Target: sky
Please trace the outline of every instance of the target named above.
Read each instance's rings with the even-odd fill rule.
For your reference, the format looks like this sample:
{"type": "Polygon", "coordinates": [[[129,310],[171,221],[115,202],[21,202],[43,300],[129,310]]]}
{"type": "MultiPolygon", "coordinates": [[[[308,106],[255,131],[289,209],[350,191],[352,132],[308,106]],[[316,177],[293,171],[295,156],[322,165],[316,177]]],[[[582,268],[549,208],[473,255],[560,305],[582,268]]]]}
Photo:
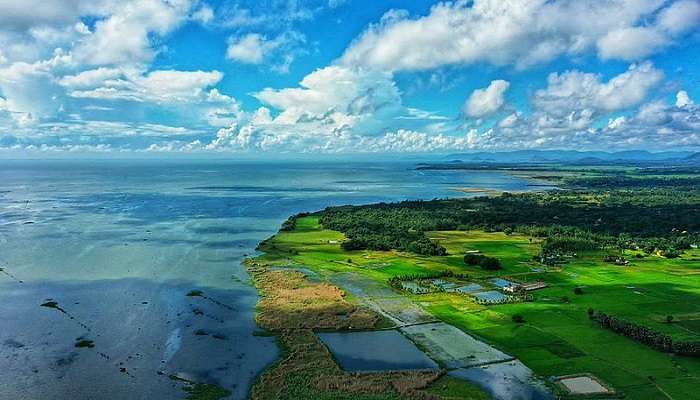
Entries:
{"type": "Polygon", "coordinates": [[[532,149],[614,150],[700,150],[700,0],[485,0],[463,1],[255,0],[245,1],[177,0],[0,0],[0,155],[156,154],[299,155],[443,153],[532,149]]]}

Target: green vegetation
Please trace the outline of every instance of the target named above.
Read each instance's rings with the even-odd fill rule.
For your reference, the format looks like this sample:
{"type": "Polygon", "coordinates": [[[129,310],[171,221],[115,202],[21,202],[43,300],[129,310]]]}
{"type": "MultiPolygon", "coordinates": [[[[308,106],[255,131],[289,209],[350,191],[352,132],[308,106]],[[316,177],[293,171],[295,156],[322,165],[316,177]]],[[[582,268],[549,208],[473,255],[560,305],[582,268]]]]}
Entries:
{"type": "MultiPolygon", "coordinates": [[[[696,357],[700,357],[700,341],[674,341],[671,336],[653,330],[645,326],[630,322],[612,315],[601,313],[589,313],[589,317],[604,327],[646,345],[661,351],[696,357]]],[[[667,315],[666,322],[671,323],[673,318],[667,315]]]]}
{"type": "Polygon", "coordinates": [[[480,400],[488,400],[489,396],[469,382],[456,378],[448,376],[444,376],[430,385],[430,386],[424,390],[429,394],[435,395],[444,400],[461,400],[465,399],[480,400]]]}
{"type": "MultiPolygon", "coordinates": [[[[200,383],[194,382],[174,374],[168,376],[171,380],[184,383],[183,390],[187,395],[186,400],[219,400],[227,397],[231,395],[230,391],[214,384],[200,383]]],[[[125,368],[121,368],[122,372],[126,371],[125,368]]]]}
{"type": "Polygon", "coordinates": [[[477,265],[486,270],[497,270],[501,269],[501,263],[497,258],[485,256],[480,254],[469,253],[464,256],[464,260],[465,264],[472,266],[476,266],[477,265]]]}
{"type": "Polygon", "coordinates": [[[217,400],[225,398],[229,396],[231,392],[217,385],[209,384],[196,383],[191,385],[185,386],[183,390],[188,393],[187,400],[217,400]]]}
{"type": "MultiPolygon", "coordinates": [[[[346,238],[341,232],[323,228],[323,214],[298,218],[292,231],[283,231],[260,245],[264,253],[256,261],[272,265],[311,269],[320,281],[351,273],[388,286],[391,278],[412,276],[421,277],[443,275],[446,271],[475,280],[500,277],[524,283],[543,281],[549,286],[531,293],[534,301],[499,305],[479,304],[469,297],[445,292],[414,295],[402,292],[422,304],[434,316],[481,338],[519,359],[543,377],[583,373],[592,373],[631,399],[692,398],[697,395],[693,389],[700,379],[700,359],[658,351],[602,327],[589,318],[588,310],[604,312],[650,328],[681,342],[697,341],[700,334],[700,249],[685,250],[678,258],[666,258],[657,253],[646,254],[640,249],[620,248],[614,240],[606,250],[594,249],[581,251],[563,258],[563,262],[551,265],[541,263],[539,257],[550,232],[547,227],[532,226],[528,234],[492,231],[478,230],[421,231],[423,236],[447,249],[445,256],[429,256],[401,251],[343,250],[340,245],[346,238]],[[502,270],[490,271],[465,265],[464,256],[470,251],[499,259],[502,270]],[[603,261],[611,250],[628,260],[628,264],[623,266],[603,261]],[[667,315],[674,315],[673,323],[667,323],[667,315]],[[578,287],[584,295],[573,295],[578,287]],[[513,322],[519,315],[523,322],[513,322]]],[[[601,194],[593,196],[586,195],[578,201],[618,205],[619,200],[601,194]]],[[[425,389],[431,393],[448,395],[455,388],[439,389],[442,378],[425,389]]],[[[448,201],[424,202],[426,207],[436,207],[435,215],[440,216],[438,204],[452,204],[448,201]]],[[[393,206],[380,204],[379,209],[389,217],[393,206]]],[[[548,199],[555,194],[526,195],[534,203],[538,196],[548,199]]],[[[367,207],[361,207],[360,215],[374,213],[367,207]]],[[[568,202],[573,202],[574,194],[562,193],[568,202]]],[[[596,215],[586,217],[582,211],[579,218],[599,219],[596,215]]],[[[348,208],[343,214],[356,212],[348,208]]]]}
{"type": "MultiPolygon", "coordinates": [[[[271,266],[284,265],[287,252],[279,249],[281,244],[273,239],[265,245],[271,249],[278,249],[253,260],[247,260],[248,268],[261,295],[258,305],[257,323],[263,328],[278,335],[279,343],[283,353],[279,361],[260,376],[251,390],[251,399],[290,399],[394,400],[405,399],[426,400],[432,398],[423,389],[440,378],[442,371],[418,371],[375,373],[349,373],[340,369],[327,349],[314,334],[313,330],[377,329],[387,327],[390,323],[372,311],[355,304],[343,290],[325,282],[310,282],[303,273],[293,270],[272,270],[271,266]]],[[[316,236],[309,227],[307,220],[300,220],[296,228],[312,237],[316,236]]],[[[481,393],[478,389],[473,388],[474,393],[481,393]]]]}
{"type": "Polygon", "coordinates": [[[547,238],[541,250],[541,259],[550,264],[561,262],[563,257],[581,251],[607,248],[641,250],[646,254],[662,253],[670,258],[700,242],[700,190],[645,189],[632,191],[620,190],[611,192],[589,191],[555,191],[544,193],[506,194],[496,197],[405,202],[354,207],[349,206],[328,208],[319,214],[321,223],[324,227],[344,233],[348,239],[342,243],[342,248],[349,251],[366,249],[385,251],[393,249],[425,255],[446,255],[448,251],[442,242],[427,239],[425,233],[430,231],[469,230],[499,231],[507,233],[518,232],[532,237],[547,238]]]}

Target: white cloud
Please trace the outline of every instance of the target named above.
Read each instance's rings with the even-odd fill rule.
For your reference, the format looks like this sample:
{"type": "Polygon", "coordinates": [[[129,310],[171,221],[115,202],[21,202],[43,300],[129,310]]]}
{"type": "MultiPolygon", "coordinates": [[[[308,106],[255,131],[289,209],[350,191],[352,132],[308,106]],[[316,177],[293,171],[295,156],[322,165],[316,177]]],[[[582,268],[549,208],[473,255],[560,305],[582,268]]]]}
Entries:
{"type": "Polygon", "coordinates": [[[417,138],[407,133],[409,127],[425,127],[425,134],[437,135],[435,139],[428,137],[421,143],[437,147],[443,139],[438,138],[444,126],[444,119],[433,114],[403,107],[399,92],[390,74],[371,70],[348,68],[340,66],[330,66],[313,72],[305,77],[296,88],[266,89],[254,95],[267,106],[219,131],[215,139],[206,148],[213,150],[243,150],[321,152],[358,151],[369,151],[378,146],[390,146],[392,135],[382,142],[379,138],[390,132],[404,132],[398,137],[417,138]],[[270,107],[277,113],[274,117],[270,107]]]}
{"type": "Polygon", "coordinates": [[[232,39],[229,43],[226,55],[228,59],[251,64],[259,64],[263,61],[266,51],[270,50],[269,44],[266,43],[266,39],[261,34],[249,34],[240,38],[232,39]]]}
{"type": "Polygon", "coordinates": [[[469,117],[478,118],[484,117],[492,114],[500,110],[504,103],[504,94],[511,84],[504,80],[494,80],[486,88],[474,90],[463,106],[463,113],[469,117]]]}
{"type": "Polygon", "coordinates": [[[695,104],[694,103],[685,90],[682,90],[676,93],[676,101],[675,105],[680,108],[688,106],[692,106],[695,104]]]}
{"type": "Polygon", "coordinates": [[[70,0],[54,0],[50,1],[38,0],[24,0],[20,1],[2,0],[0,4],[0,25],[5,29],[20,31],[26,30],[34,26],[57,26],[72,23],[79,17],[83,15],[91,15],[96,16],[108,14],[117,2],[113,0],[94,0],[90,1],[70,0]]]}
{"type": "Polygon", "coordinates": [[[60,83],[64,86],[71,89],[79,88],[83,90],[73,90],[69,92],[70,96],[78,98],[86,98],[110,100],[149,101],[163,103],[188,102],[201,99],[206,89],[218,83],[224,75],[218,71],[193,71],[159,70],[143,75],[135,71],[124,71],[113,69],[100,68],[100,69],[86,71],[74,76],[67,76],[61,79],[60,83]]]}
{"type": "Polygon", "coordinates": [[[217,9],[217,14],[220,14],[220,25],[226,28],[233,28],[237,29],[246,28],[264,28],[273,30],[288,29],[292,24],[313,19],[314,16],[318,9],[306,4],[309,2],[302,2],[295,0],[285,0],[265,2],[263,7],[260,7],[260,2],[255,0],[250,1],[223,2],[217,9]]]}
{"type": "Polygon", "coordinates": [[[119,78],[123,74],[121,69],[100,67],[101,68],[83,71],[74,75],[66,75],[59,79],[59,83],[64,87],[73,89],[80,88],[93,88],[102,85],[106,80],[119,78]]]}
{"type": "Polygon", "coordinates": [[[700,24],[700,1],[696,0],[679,0],[661,12],[658,19],[658,23],[660,27],[674,35],[680,35],[692,30],[700,24]]]}
{"type": "Polygon", "coordinates": [[[305,52],[300,46],[305,42],[305,36],[297,31],[289,30],[271,39],[257,33],[250,33],[240,37],[230,37],[225,58],[235,61],[248,64],[258,65],[272,58],[275,58],[271,69],[280,73],[287,73],[289,67],[294,60],[296,56],[305,52]],[[275,60],[281,57],[281,61],[275,60]]]}
{"type": "Polygon", "coordinates": [[[215,16],[213,9],[209,5],[205,4],[201,4],[199,8],[192,14],[192,19],[206,25],[213,21],[215,16]]]}
{"type": "Polygon", "coordinates": [[[599,57],[605,60],[610,59],[620,59],[632,61],[648,57],[669,44],[670,38],[665,35],[656,29],[644,27],[627,27],[608,32],[606,35],[599,39],[597,44],[599,57]]]}
{"type": "Polygon", "coordinates": [[[382,152],[405,153],[444,152],[453,151],[465,150],[473,148],[474,143],[474,132],[461,136],[452,136],[440,134],[429,134],[408,130],[399,130],[395,132],[390,132],[378,138],[371,138],[363,141],[364,146],[354,149],[357,152],[382,152]]]}
{"type": "Polygon", "coordinates": [[[585,110],[596,111],[614,111],[631,107],[644,101],[649,92],[663,80],[663,72],[657,69],[649,62],[630,66],[628,70],[614,77],[607,82],[602,82],[600,75],[575,71],[569,71],[561,74],[553,73],[548,78],[548,87],[539,90],[534,94],[533,102],[538,109],[552,115],[560,117],[569,115],[573,112],[580,112],[585,110]]]}
{"type": "Polygon", "coordinates": [[[94,32],[83,39],[75,49],[75,58],[84,63],[94,65],[103,65],[129,63],[142,63],[149,62],[153,57],[155,53],[152,47],[150,35],[164,36],[185,21],[189,14],[192,4],[191,0],[140,0],[127,2],[116,8],[110,16],[96,22],[94,32]]]}
{"type": "Polygon", "coordinates": [[[635,59],[643,58],[671,43],[677,35],[688,32],[699,25],[695,17],[684,17],[686,12],[693,12],[698,0],[681,0],[666,8],[664,0],[635,0],[623,1],[595,0],[589,1],[553,0],[504,1],[500,0],[458,0],[453,2],[442,2],[432,7],[428,15],[412,19],[406,12],[389,11],[378,24],[371,25],[346,51],[340,61],[345,64],[376,67],[388,70],[424,70],[449,65],[485,62],[497,65],[513,64],[522,67],[549,61],[561,55],[582,55],[591,50],[597,50],[602,58],[635,59]],[[655,20],[657,12],[661,16],[655,20]]]}
{"type": "Polygon", "coordinates": [[[282,110],[285,117],[293,115],[299,117],[305,114],[313,116],[319,116],[335,111],[354,116],[380,112],[384,109],[398,107],[401,102],[399,92],[392,79],[390,74],[367,70],[358,70],[337,66],[330,66],[316,71],[306,76],[300,83],[300,87],[277,90],[268,88],[254,95],[261,101],[273,107],[282,110]]]}

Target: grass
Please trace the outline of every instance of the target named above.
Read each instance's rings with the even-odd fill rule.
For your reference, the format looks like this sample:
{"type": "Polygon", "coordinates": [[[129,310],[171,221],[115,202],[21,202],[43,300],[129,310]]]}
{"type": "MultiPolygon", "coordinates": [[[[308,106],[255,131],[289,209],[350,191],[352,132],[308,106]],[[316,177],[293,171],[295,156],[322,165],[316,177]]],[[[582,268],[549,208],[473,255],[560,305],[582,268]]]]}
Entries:
{"type": "Polygon", "coordinates": [[[187,395],[186,400],[218,400],[223,399],[231,395],[230,391],[215,384],[201,383],[197,383],[173,374],[169,376],[171,380],[184,383],[182,389],[187,395]]]}
{"type": "Polygon", "coordinates": [[[488,400],[489,396],[479,389],[474,387],[474,385],[464,380],[448,376],[444,376],[425,389],[425,392],[437,396],[441,399],[448,400],[470,399],[477,400],[488,400]]]}
{"type": "Polygon", "coordinates": [[[591,308],[615,315],[668,334],[677,340],[700,340],[700,250],[693,250],[676,259],[648,256],[637,259],[632,251],[626,255],[632,264],[624,267],[603,263],[603,252],[581,254],[562,267],[547,268],[532,261],[532,256],[539,251],[539,242],[523,236],[471,231],[430,232],[428,236],[446,246],[450,255],[445,257],[427,257],[393,251],[387,252],[363,251],[343,252],[338,244],[345,238],[340,233],[323,229],[315,216],[299,218],[295,231],[280,233],[262,245],[263,255],[257,260],[280,266],[302,266],[317,272],[322,279],[338,273],[349,272],[386,283],[391,276],[421,274],[451,270],[477,280],[500,276],[526,282],[542,280],[550,286],[533,293],[534,302],[490,306],[478,305],[467,297],[446,293],[409,295],[435,316],[479,337],[520,359],[537,373],[545,377],[581,373],[592,373],[632,399],[691,398],[696,394],[688,388],[700,386],[700,360],[661,353],[604,329],[589,320],[586,311],[591,308]],[[461,258],[468,250],[476,250],[502,260],[503,270],[493,272],[465,266],[461,258]],[[513,315],[523,316],[524,323],[512,322],[513,315]],[[666,315],[674,315],[674,323],[666,323],[666,315]],[[577,295],[574,291],[579,286],[584,294],[577,295]]]}
{"type": "Polygon", "coordinates": [[[246,261],[252,278],[261,295],[256,319],[261,328],[277,334],[282,353],[278,362],[263,373],[256,381],[251,391],[251,399],[295,399],[373,400],[430,399],[430,395],[422,390],[442,376],[442,371],[421,371],[366,373],[351,373],[343,371],[336,363],[330,353],[312,331],[321,330],[376,329],[388,323],[376,313],[358,306],[348,299],[343,290],[324,282],[311,282],[300,272],[292,270],[282,271],[269,269],[272,264],[262,263],[259,259],[246,261]]]}
{"type": "Polygon", "coordinates": [[[197,383],[189,386],[185,386],[183,390],[188,394],[187,400],[217,400],[225,398],[229,396],[231,392],[217,385],[197,383]]]}

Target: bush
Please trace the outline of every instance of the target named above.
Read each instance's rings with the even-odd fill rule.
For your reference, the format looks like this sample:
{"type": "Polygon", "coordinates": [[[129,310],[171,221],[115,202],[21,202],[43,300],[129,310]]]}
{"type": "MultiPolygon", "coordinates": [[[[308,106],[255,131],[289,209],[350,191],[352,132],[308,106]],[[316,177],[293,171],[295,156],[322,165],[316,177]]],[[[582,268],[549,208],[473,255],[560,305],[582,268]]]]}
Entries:
{"type": "Polygon", "coordinates": [[[525,320],[523,316],[518,314],[516,314],[512,316],[512,321],[516,323],[520,324],[525,322],[525,320]]]}
{"type": "Polygon", "coordinates": [[[464,256],[464,262],[468,265],[473,266],[477,266],[477,265],[486,270],[497,270],[501,269],[501,263],[497,258],[489,257],[479,254],[469,253],[464,256]]]}
{"type": "Polygon", "coordinates": [[[469,253],[464,256],[464,261],[467,265],[474,266],[479,265],[484,256],[482,255],[471,253],[469,253]]]}
{"type": "Polygon", "coordinates": [[[582,295],[584,293],[582,288],[581,287],[578,287],[574,288],[574,293],[577,295],[582,295]]]}
{"type": "Polygon", "coordinates": [[[667,317],[666,315],[666,322],[670,324],[671,323],[673,322],[674,318],[672,315],[668,315],[667,317]]]}

